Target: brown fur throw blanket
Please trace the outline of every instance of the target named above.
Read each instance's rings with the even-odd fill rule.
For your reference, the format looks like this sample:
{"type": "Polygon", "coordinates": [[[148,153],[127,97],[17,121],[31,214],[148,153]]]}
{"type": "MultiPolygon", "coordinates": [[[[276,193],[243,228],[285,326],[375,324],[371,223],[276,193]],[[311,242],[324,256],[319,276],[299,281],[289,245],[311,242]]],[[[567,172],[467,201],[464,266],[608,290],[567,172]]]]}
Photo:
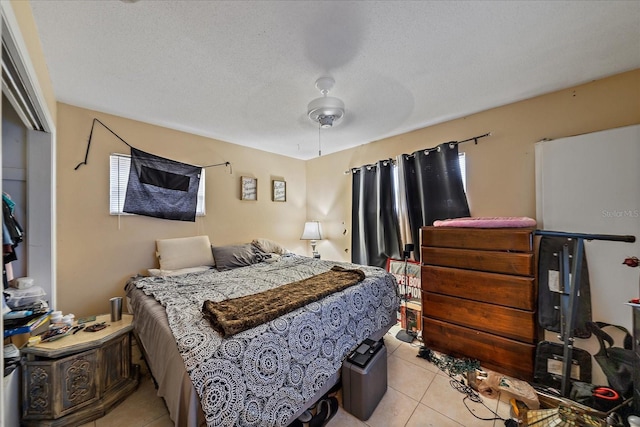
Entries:
{"type": "Polygon", "coordinates": [[[209,320],[213,328],[223,337],[227,337],[267,322],[328,295],[345,289],[365,279],[365,273],[359,269],[346,269],[335,265],[331,270],[305,279],[287,284],[260,293],[218,302],[206,300],[203,305],[202,311],[205,318],[209,320]]]}

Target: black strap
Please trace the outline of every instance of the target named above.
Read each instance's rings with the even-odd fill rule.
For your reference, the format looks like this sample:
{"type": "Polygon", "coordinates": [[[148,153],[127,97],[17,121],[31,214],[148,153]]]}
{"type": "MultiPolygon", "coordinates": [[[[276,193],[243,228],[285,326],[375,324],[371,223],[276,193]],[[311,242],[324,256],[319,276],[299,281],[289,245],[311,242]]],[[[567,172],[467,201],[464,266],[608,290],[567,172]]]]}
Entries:
{"type": "Polygon", "coordinates": [[[633,339],[627,329],[621,326],[611,324],[604,322],[587,322],[587,327],[597,338],[600,344],[600,349],[597,355],[606,355],[607,346],[605,344],[605,340],[609,348],[614,346],[614,339],[601,328],[612,326],[624,332],[625,336],[623,342],[624,349],[631,350],[633,339]]]}
{"type": "MultiPolygon", "coordinates": [[[[97,118],[94,118],[92,124],[86,150],[85,155],[84,161],[81,162],[73,169],[76,170],[81,166],[87,164],[90,147],[93,135],[94,128],[97,122],[110,132],[122,142],[133,150],[135,148],[127,142],[121,137],[116,133],[97,118]]],[[[203,168],[207,168],[221,166],[230,166],[230,172],[232,174],[231,163],[227,161],[225,162],[201,166],[203,168]]]]}

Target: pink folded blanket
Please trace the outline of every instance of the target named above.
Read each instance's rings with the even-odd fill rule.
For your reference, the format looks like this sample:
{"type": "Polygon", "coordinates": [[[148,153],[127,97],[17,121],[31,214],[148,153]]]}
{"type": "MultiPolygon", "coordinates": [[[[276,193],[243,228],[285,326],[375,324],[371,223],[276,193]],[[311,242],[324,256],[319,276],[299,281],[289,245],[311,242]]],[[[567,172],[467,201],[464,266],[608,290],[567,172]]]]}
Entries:
{"type": "Polygon", "coordinates": [[[535,227],[537,222],[533,219],[528,217],[464,217],[462,218],[458,218],[434,221],[433,226],[436,227],[458,227],[481,228],[512,228],[535,227]]]}

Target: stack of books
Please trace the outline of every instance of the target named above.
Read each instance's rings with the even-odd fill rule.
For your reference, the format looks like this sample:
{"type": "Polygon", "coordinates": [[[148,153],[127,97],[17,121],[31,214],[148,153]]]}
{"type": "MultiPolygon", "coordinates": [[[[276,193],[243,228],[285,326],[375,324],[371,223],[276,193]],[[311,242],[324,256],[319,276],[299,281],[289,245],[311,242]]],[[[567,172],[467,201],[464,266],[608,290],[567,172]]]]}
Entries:
{"type": "Polygon", "coordinates": [[[11,319],[11,321],[5,320],[4,323],[4,338],[10,337],[15,335],[24,334],[34,334],[38,332],[43,328],[48,327],[50,316],[52,310],[46,310],[45,312],[36,314],[20,319],[11,319]]]}

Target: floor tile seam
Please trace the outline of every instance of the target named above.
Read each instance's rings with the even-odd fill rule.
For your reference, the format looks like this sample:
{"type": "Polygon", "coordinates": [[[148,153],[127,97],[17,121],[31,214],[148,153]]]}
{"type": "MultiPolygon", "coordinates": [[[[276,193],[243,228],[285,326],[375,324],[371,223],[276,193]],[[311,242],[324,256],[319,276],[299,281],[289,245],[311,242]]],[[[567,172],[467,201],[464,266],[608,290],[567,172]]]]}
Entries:
{"type": "Polygon", "coordinates": [[[416,412],[416,411],[420,404],[420,401],[417,401],[417,405],[413,408],[409,417],[406,422],[405,421],[404,427],[406,427],[411,420],[413,416],[416,412]]]}
{"type": "Polygon", "coordinates": [[[396,346],[392,351],[388,346],[387,349],[388,356],[393,355],[398,349],[402,345],[400,345],[396,346]]]}
{"type": "Polygon", "coordinates": [[[418,401],[420,404],[426,395],[429,389],[433,384],[436,377],[435,373],[434,375],[429,382],[419,401],[418,401]]]}
{"type": "Polygon", "coordinates": [[[411,365],[411,369],[415,368],[413,367],[421,369],[423,371],[434,374],[436,373],[424,367],[417,364],[413,363],[410,361],[398,356],[392,356],[411,365]]]}
{"type": "Polygon", "coordinates": [[[411,360],[404,358],[400,356],[394,355],[393,354],[388,357],[394,357],[401,360],[406,362],[427,372],[435,374],[435,372],[427,368],[426,368],[420,364],[412,362],[411,360]]]}
{"type": "Polygon", "coordinates": [[[422,405],[436,412],[442,416],[461,426],[462,427],[464,427],[463,423],[462,425],[458,420],[452,418],[446,414],[431,406],[421,401],[417,403],[420,405],[422,405]]]}
{"type": "Polygon", "coordinates": [[[429,363],[433,366],[435,370],[440,371],[441,371],[439,368],[432,363],[423,358],[422,358],[417,355],[416,354],[415,358],[406,359],[399,356],[396,356],[416,366],[418,366],[426,370],[432,372],[436,372],[432,370],[424,367],[425,363],[429,363]],[[419,362],[415,360],[420,360],[419,362]]]}
{"type": "Polygon", "coordinates": [[[166,416],[168,416],[168,412],[167,414],[163,414],[152,420],[140,427],[144,427],[148,426],[166,416]]]}
{"type": "MultiPolygon", "coordinates": [[[[423,402],[424,396],[419,402],[419,403],[435,411],[458,424],[464,427],[464,424],[462,424],[457,420],[442,412],[437,408],[430,405],[425,402],[423,402]]],[[[472,411],[465,405],[464,400],[466,396],[464,393],[459,393],[459,404],[462,405],[462,409],[467,412],[473,417],[475,418],[472,411]]],[[[452,378],[449,376],[444,376],[447,378],[452,378]]],[[[486,411],[488,409],[483,407],[486,411]]],[[[495,425],[495,419],[494,422],[495,425]]],[[[426,396],[426,391],[425,394],[426,396]]]]}
{"type": "MultiPolygon", "coordinates": [[[[390,388],[406,397],[408,399],[417,403],[420,403],[420,401],[399,390],[396,388],[389,385],[388,384],[388,388],[390,388]]],[[[423,396],[424,398],[424,395],[423,396]]]]}

